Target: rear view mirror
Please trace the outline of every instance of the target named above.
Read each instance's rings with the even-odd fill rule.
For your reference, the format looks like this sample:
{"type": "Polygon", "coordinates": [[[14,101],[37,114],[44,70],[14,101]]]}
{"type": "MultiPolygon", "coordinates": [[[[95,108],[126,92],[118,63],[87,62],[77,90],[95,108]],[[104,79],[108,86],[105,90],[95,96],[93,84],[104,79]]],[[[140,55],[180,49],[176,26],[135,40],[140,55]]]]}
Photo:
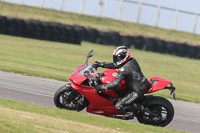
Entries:
{"type": "Polygon", "coordinates": [[[91,50],[88,54],[87,58],[89,58],[93,56],[94,54],[93,50],[91,50]]]}
{"type": "Polygon", "coordinates": [[[94,55],[94,51],[92,49],[88,54],[86,60],[85,65],[87,65],[88,61],[88,59],[94,55]]]}

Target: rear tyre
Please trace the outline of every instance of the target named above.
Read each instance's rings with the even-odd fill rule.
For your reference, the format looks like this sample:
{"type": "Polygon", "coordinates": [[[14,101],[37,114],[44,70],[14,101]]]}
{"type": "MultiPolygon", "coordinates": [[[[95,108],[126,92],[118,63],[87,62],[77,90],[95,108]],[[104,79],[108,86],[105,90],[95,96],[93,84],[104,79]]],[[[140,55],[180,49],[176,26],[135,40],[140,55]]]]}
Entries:
{"type": "Polygon", "coordinates": [[[87,105],[88,107],[88,102],[86,98],[85,100],[85,97],[73,89],[70,84],[68,84],[63,86],[57,90],[54,96],[54,105],[55,103],[56,107],[60,108],[64,108],[65,109],[79,111],[83,110],[87,105]]]}
{"type": "Polygon", "coordinates": [[[172,104],[167,99],[160,97],[155,96],[155,97],[144,105],[145,108],[149,110],[153,113],[157,115],[157,117],[151,115],[151,114],[143,112],[140,112],[137,116],[137,120],[141,123],[155,126],[159,126],[163,127],[169,124],[172,120],[174,116],[174,108],[172,104]]]}

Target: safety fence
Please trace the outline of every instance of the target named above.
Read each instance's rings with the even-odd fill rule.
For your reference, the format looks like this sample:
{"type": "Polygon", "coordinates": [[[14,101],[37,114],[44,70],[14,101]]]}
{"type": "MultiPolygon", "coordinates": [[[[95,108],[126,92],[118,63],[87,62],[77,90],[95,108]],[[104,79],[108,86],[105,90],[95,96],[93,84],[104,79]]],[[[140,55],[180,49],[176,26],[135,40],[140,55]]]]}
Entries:
{"type": "Polygon", "coordinates": [[[65,25],[60,23],[50,22],[46,22],[35,20],[27,20],[16,18],[12,18],[4,16],[0,16],[0,34],[4,34],[23,37],[38,39],[42,40],[46,40],[59,42],[76,44],[81,45],[81,41],[86,41],[106,45],[113,45],[117,46],[121,45],[125,45],[128,47],[134,46],[134,48],[139,49],[143,49],[147,51],[151,51],[155,52],[171,54],[183,57],[187,57],[191,58],[200,59],[200,46],[192,46],[186,43],[181,43],[169,41],[162,40],[160,39],[141,36],[120,35],[118,32],[108,32],[102,31],[92,28],[88,28],[80,26],[65,25]]]}

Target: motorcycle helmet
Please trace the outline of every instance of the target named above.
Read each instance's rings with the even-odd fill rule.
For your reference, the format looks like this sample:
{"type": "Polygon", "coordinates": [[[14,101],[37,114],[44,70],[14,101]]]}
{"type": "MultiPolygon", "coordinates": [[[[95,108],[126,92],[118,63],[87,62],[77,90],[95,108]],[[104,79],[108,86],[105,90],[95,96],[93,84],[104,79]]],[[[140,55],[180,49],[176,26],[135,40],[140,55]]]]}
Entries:
{"type": "Polygon", "coordinates": [[[131,57],[131,53],[129,49],[125,46],[120,46],[116,48],[113,53],[113,62],[115,66],[120,67],[118,66],[122,65],[128,61],[131,57]]]}

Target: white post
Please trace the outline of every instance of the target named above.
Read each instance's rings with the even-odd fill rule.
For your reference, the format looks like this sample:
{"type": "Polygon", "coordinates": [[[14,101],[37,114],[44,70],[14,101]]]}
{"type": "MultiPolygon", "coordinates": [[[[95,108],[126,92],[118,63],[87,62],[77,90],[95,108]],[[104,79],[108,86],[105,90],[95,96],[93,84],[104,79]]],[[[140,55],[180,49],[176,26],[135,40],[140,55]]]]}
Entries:
{"type": "Polygon", "coordinates": [[[20,0],[20,3],[18,4],[23,5],[24,0],[20,0]]]}
{"type": "Polygon", "coordinates": [[[40,8],[43,8],[44,6],[44,4],[45,0],[41,0],[40,8]]]}
{"type": "Polygon", "coordinates": [[[138,14],[137,19],[137,23],[139,23],[140,19],[141,12],[142,6],[142,2],[139,3],[138,14]]]}
{"type": "Polygon", "coordinates": [[[120,20],[122,15],[123,4],[124,0],[120,0],[120,8],[118,20],[120,20]]]}
{"type": "Polygon", "coordinates": [[[158,6],[158,10],[157,15],[156,22],[155,26],[158,27],[159,22],[160,12],[161,6],[158,6]]]}
{"type": "Polygon", "coordinates": [[[66,0],[61,0],[60,9],[61,12],[63,10],[64,2],[66,0]]]}
{"type": "Polygon", "coordinates": [[[82,14],[84,9],[84,4],[85,0],[82,0],[80,6],[80,14],[82,14]]]}
{"type": "Polygon", "coordinates": [[[99,17],[102,17],[103,6],[104,0],[100,0],[99,3],[100,6],[99,11],[99,17]]]}
{"type": "Polygon", "coordinates": [[[174,30],[176,30],[176,28],[178,17],[179,10],[177,8],[176,11],[174,22],[174,30]]]}
{"type": "Polygon", "coordinates": [[[195,15],[195,20],[193,30],[193,35],[195,33],[197,25],[198,19],[198,14],[197,13],[193,15],[195,15]]]}

